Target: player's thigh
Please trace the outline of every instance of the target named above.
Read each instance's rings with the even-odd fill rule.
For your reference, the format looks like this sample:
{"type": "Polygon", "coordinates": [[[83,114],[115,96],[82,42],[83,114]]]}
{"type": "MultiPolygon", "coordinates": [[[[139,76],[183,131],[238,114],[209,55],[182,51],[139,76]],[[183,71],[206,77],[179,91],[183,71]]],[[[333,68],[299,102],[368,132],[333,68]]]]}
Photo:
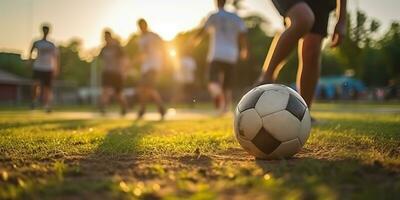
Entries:
{"type": "Polygon", "coordinates": [[[116,96],[122,95],[123,91],[123,87],[124,85],[122,75],[119,74],[119,76],[118,74],[113,84],[113,89],[115,93],[116,96]]]}
{"type": "Polygon", "coordinates": [[[322,1],[316,0],[318,1],[312,0],[307,1],[309,2],[308,4],[313,12],[315,17],[315,21],[312,28],[311,27],[310,33],[313,33],[318,34],[324,37],[328,36],[327,35],[327,29],[330,15],[331,11],[335,8],[335,5],[331,5],[332,0],[326,1],[322,1]]]}
{"type": "Polygon", "coordinates": [[[299,2],[291,7],[287,12],[286,16],[285,20],[286,19],[287,25],[294,26],[300,29],[304,29],[304,31],[308,31],[309,30],[313,27],[315,20],[315,16],[313,11],[307,3],[303,2],[299,2]],[[288,18],[289,20],[288,22],[287,20],[288,18]]]}
{"type": "Polygon", "coordinates": [[[42,82],[44,88],[46,88],[46,89],[51,91],[53,84],[53,73],[51,72],[46,72],[43,77],[42,82]]]}
{"type": "Polygon", "coordinates": [[[113,88],[112,87],[107,85],[108,86],[103,86],[102,89],[102,94],[103,96],[107,96],[107,97],[111,95],[113,92],[113,88]]]}

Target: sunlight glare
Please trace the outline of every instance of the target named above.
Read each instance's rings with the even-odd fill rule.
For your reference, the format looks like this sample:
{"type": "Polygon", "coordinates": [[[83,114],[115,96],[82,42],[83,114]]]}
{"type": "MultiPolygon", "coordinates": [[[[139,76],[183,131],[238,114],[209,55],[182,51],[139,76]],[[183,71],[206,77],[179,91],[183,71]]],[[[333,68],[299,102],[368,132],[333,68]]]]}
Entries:
{"type": "Polygon", "coordinates": [[[169,55],[172,57],[176,57],[177,55],[177,53],[175,49],[174,48],[170,48],[172,49],[169,49],[169,55]]]}

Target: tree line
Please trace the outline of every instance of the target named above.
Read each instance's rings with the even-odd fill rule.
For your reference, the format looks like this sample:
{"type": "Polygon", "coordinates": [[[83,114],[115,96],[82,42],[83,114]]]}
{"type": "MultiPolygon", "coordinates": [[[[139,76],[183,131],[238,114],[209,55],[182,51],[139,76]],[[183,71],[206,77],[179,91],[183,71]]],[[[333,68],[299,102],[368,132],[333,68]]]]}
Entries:
{"type": "MultiPolygon", "coordinates": [[[[363,81],[368,87],[379,87],[386,86],[391,81],[400,81],[400,23],[397,21],[392,22],[387,30],[381,30],[381,24],[376,20],[367,16],[363,11],[358,11],[353,14],[349,13],[347,27],[348,25],[346,36],[341,47],[336,49],[324,48],[323,52],[322,67],[321,72],[322,76],[335,75],[341,75],[350,70],[354,72],[354,76],[363,81]]],[[[244,18],[246,24],[248,28],[249,51],[250,55],[248,60],[240,63],[236,70],[238,76],[235,83],[237,88],[244,88],[250,86],[259,76],[268,49],[272,41],[272,37],[266,34],[265,30],[269,25],[269,21],[257,15],[251,15],[244,18]]],[[[59,79],[64,81],[73,82],[80,86],[85,86],[89,85],[90,67],[93,61],[86,61],[79,56],[81,48],[81,42],[75,39],[70,41],[67,45],[63,45],[59,46],[61,62],[61,71],[59,79]]],[[[28,78],[30,77],[29,63],[21,59],[19,55],[7,53],[0,53],[0,69],[28,78]]],[[[191,50],[191,54],[197,62],[198,66],[196,83],[200,88],[205,86],[207,65],[206,60],[208,45],[208,39],[206,39],[195,49],[191,50]]],[[[297,53],[293,52],[287,62],[288,66],[283,69],[278,80],[283,83],[292,83],[295,79],[297,68],[297,53]]],[[[196,29],[181,33],[168,43],[177,48],[178,53],[184,50],[185,43],[197,30],[196,29]]],[[[139,35],[133,34],[124,46],[127,55],[132,56],[136,55],[138,52],[137,40],[139,35]]],[[[163,71],[163,77],[160,85],[167,88],[171,85],[171,78],[174,72],[173,62],[169,62],[163,71]]],[[[127,86],[133,86],[139,77],[139,63],[132,63],[130,69],[129,67],[127,86]]]]}

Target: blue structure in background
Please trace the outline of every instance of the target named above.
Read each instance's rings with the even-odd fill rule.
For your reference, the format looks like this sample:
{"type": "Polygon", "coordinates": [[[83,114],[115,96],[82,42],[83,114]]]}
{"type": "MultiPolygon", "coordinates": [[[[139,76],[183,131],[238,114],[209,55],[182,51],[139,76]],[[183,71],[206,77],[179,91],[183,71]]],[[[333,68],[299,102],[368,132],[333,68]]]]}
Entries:
{"type": "MultiPolygon", "coordinates": [[[[327,76],[325,77],[321,77],[317,86],[316,91],[316,97],[319,99],[333,100],[334,99],[358,99],[362,93],[366,93],[367,89],[364,83],[360,80],[351,77],[345,76],[327,76]]],[[[295,89],[296,88],[295,84],[291,84],[291,88],[295,89]]]]}
{"type": "Polygon", "coordinates": [[[359,95],[366,92],[366,87],[362,81],[351,77],[345,76],[328,76],[326,77],[322,77],[319,81],[317,86],[316,93],[317,98],[322,99],[355,99],[359,98],[359,95]]]}

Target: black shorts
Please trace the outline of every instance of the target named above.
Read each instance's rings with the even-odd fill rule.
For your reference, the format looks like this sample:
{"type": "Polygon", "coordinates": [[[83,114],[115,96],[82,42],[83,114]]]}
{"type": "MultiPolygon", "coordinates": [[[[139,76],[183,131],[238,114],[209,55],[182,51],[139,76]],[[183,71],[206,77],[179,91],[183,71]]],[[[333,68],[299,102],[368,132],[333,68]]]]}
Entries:
{"type": "Polygon", "coordinates": [[[303,2],[304,2],[310,7],[313,12],[315,17],[315,21],[313,26],[310,32],[313,33],[318,34],[324,37],[328,36],[327,35],[327,31],[329,16],[331,11],[335,9],[336,5],[336,1],[334,0],[272,0],[273,3],[279,12],[283,17],[286,17],[287,12],[289,11],[291,7],[298,3],[303,2]]]}
{"type": "Polygon", "coordinates": [[[34,70],[33,73],[33,80],[35,81],[39,81],[42,86],[51,87],[53,82],[53,72],[51,71],[42,71],[34,70]]]}
{"type": "Polygon", "coordinates": [[[117,93],[121,92],[123,88],[123,77],[121,73],[117,72],[110,72],[104,71],[102,74],[102,86],[105,87],[110,87],[114,89],[117,93]]]}
{"type": "Polygon", "coordinates": [[[233,85],[234,75],[234,71],[235,65],[233,64],[228,63],[219,61],[212,61],[209,66],[209,80],[210,82],[222,84],[224,90],[225,89],[231,89],[233,85]],[[221,77],[222,75],[223,79],[221,81],[221,77]]]}
{"type": "Polygon", "coordinates": [[[154,88],[156,86],[157,78],[157,71],[155,70],[152,70],[148,71],[143,74],[142,75],[139,84],[144,87],[150,87],[154,88]]]}

